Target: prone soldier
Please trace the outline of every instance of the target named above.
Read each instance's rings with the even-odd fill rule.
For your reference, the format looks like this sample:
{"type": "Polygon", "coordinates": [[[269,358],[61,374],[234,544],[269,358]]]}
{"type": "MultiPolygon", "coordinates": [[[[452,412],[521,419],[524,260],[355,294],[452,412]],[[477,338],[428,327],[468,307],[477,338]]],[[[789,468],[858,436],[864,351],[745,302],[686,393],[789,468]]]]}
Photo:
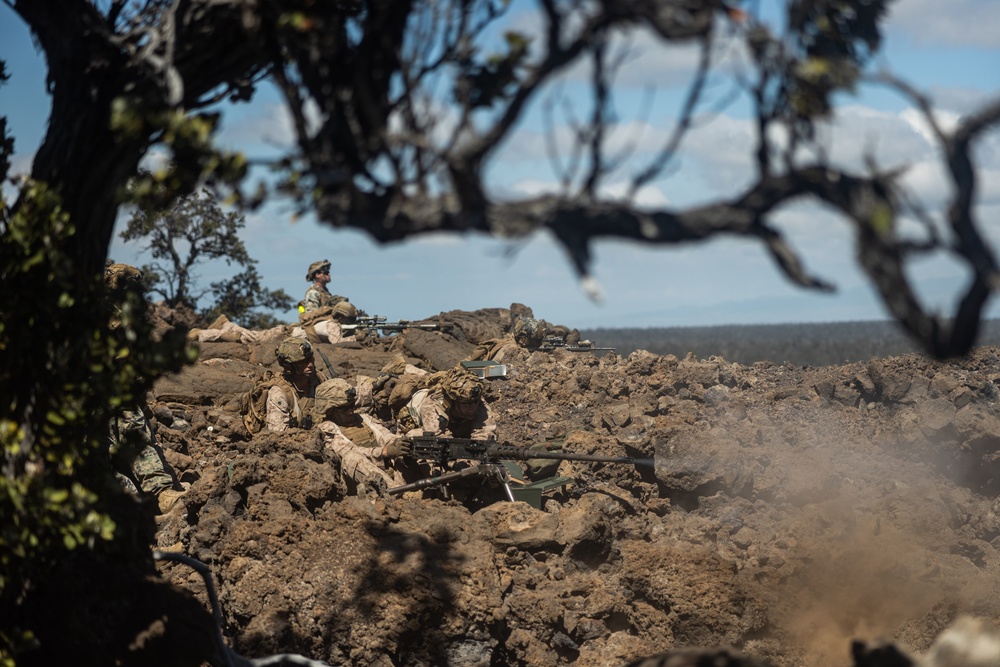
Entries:
{"type": "Polygon", "coordinates": [[[522,317],[517,320],[508,335],[498,338],[488,340],[479,344],[465,361],[495,361],[500,364],[510,361],[521,349],[534,349],[540,347],[546,333],[546,327],[542,321],[532,318],[522,317]]]}

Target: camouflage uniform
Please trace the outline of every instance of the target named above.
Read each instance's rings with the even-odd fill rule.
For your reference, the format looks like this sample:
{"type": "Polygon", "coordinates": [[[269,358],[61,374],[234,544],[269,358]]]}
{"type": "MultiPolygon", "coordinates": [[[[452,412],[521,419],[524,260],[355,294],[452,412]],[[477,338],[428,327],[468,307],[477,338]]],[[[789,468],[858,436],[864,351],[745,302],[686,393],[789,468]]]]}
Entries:
{"type": "Polygon", "coordinates": [[[311,428],[316,423],[315,406],[315,392],[317,388],[326,378],[318,369],[304,391],[298,391],[291,382],[284,382],[271,387],[268,391],[266,402],[266,414],[265,425],[268,430],[274,432],[282,432],[290,428],[311,428]]]}
{"type": "Polygon", "coordinates": [[[340,323],[335,320],[331,319],[316,322],[308,327],[296,326],[292,328],[291,334],[295,336],[308,338],[312,339],[309,334],[313,333],[315,337],[314,342],[324,342],[332,344],[342,342],[352,341],[356,339],[354,332],[346,333],[341,329],[340,323]]]}
{"type": "Polygon", "coordinates": [[[488,340],[481,343],[476,347],[466,361],[492,360],[498,363],[505,363],[514,359],[521,354],[519,350],[537,348],[541,346],[544,340],[546,328],[543,322],[532,318],[521,318],[514,325],[510,334],[504,337],[488,340]]]}
{"type": "Polygon", "coordinates": [[[109,449],[115,470],[116,477],[125,489],[137,494],[142,493],[159,496],[163,491],[177,487],[174,472],[166,462],[153,434],[151,425],[142,410],[137,407],[132,410],[124,410],[112,419],[109,429],[109,449]],[[137,454],[130,460],[123,459],[122,454],[137,450],[137,454]]]}
{"type": "Polygon", "coordinates": [[[294,368],[302,362],[315,359],[312,346],[304,337],[291,336],[283,340],[275,351],[275,355],[284,372],[278,383],[269,389],[266,400],[265,427],[272,432],[282,432],[290,428],[311,428],[317,421],[315,411],[315,395],[317,387],[328,378],[314,367],[314,373],[309,377],[304,389],[298,389],[293,381],[294,368]]]}
{"type": "Polygon", "coordinates": [[[314,342],[336,343],[354,339],[353,331],[345,334],[340,325],[340,321],[352,321],[357,315],[357,309],[343,296],[331,294],[325,284],[329,279],[322,280],[317,278],[317,274],[329,274],[330,263],[327,259],[311,263],[307,271],[306,281],[316,281],[308,289],[302,301],[299,301],[300,321],[306,322],[305,326],[296,326],[292,331],[292,335],[306,337],[314,342]],[[332,307],[343,303],[342,310],[334,312],[329,319],[314,321],[303,320],[304,315],[319,309],[332,307]]]}
{"type": "Polygon", "coordinates": [[[324,415],[325,419],[318,426],[320,440],[324,448],[334,453],[340,461],[341,474],[348,486],[355,489],[379,487],[383,488],[403,485],[408,482],[404,471],[410,468],[405,460],[399,458],[387,460],[383,455],[387,448],[401,441],[403,437],[393,433],[372,415],[355,412],[357,402],[355,390],[344,379],[334,379],[324,383],[318,388],[316,402],[317,412],[324,415]]]}
{"type": "MultiPolygon", "coordinates": [[[[311,264],[307,270],[306,281],[315,283],[307,291],[299,305],[307,312],[320,308],[335,305],[342,301],[347,301],[345,297],[331,294],[324,283],[316,278],[318,274],[328,274],[331,266],[330,260],[320,260],[311,264]]],[[[329,282],[329,277],[324,280],[329,282]]]]}
{"type": "Polygon", "coordinates": [[[332,306],[347,300],[344,296],[334,295],[324,286],[320,286],[313,284],[306,292],[302,302],[305,312],[328,306],[332,306]]]}
{"type": "Polygon", "coordinates": [[[258,343],[278,338],[284,335],[285,331],[284,325],[280,325],[267,330],[259,331],[251,330],[233,323],[225,315],[221,315],[206,329],[193,328],[189,331],[187,336],[189,340],[201,342],[241,342],[245,344],[258,343]]]}
{"type": "Polygon", "coordinates": [[[496,423],[488,406],[481,400],[483,380],[474,374],[460,367],[449,371],[439,387],[421,389],[415,393],[402,412],[400,423],[409,429],[407,436],[417,436],[427,433],[444,436],[483,439],[496,435],[496,423]],[[470,403],[477,402],[475,413],[464,419],[457,415],[455,407],[458,402],[470,403]]]}
{"type": "Polygon", "coordinates": [[[506,337],[487,340],[479,344],[465,361],[482,361],[491,360],[500,363],[506,363],[513,360],[522,349],[511,335],[506,337]]]}
{"type": "Polygon", "coordinates": [[[350,480],[357,486],[370,485],[373,478],[378,478],[388,487],[399,486],[407,483],[402,472],[386,465],[381,456],[384,446],[401,438],[370,415],[362,413],[357,415],[357,421],[353,426],[341,425],[329,420],[321,422],[318,427],[321,442],[324,448],[333,452],[339,457],[341,464],[341,472],[345,480],[350,480]]]}
{"type": "MultiPolygon", "coordinates": [[[[184,491],[156,442],[150,422],[141,408],[137,405],[134,409],[121,411],[112,418],[109,427],[109,454],[115,476],[126,490],[138,495],[144,493],[156,497],[161,512],[165,512],[173,506],[184,491]],[[134,456],[126,457],[134,452],[134,456]]],[[[130,265],[107,261],[104,278],[111,299],[117,304],[128,291],[143,293],[143,272],[130,265]]],[[[110,330],[117,331],[121,326],[121,313],[117,305],[109,323],[110,330]]]]}

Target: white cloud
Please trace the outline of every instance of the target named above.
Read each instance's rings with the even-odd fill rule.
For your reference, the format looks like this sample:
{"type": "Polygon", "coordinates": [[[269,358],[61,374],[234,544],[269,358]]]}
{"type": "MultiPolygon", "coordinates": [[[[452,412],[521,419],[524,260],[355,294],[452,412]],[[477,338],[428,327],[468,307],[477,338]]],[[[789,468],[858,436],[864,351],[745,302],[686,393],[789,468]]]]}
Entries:
{"type": "Polygon", "coordinates": [[[832,123],[828,127],[828,146],[834,163],[853,170],[864,168],[865,161],[870,155],[880,167],[889,168],[912,162],[929,154],[932,149],[925,136],[914,123],[915,112],[905,111],[899,114],[883,111],[860,105],[850,105],[839,108],[832,123]]]}
{"type": "Polygon", "coordinates": [[[978,173],[978,189],[977,194],[978,202],[985,205],[1000,204],[1000,169],[992,168],[994,169],[981,169],[978,173]]]}
{"type": "Polygon", "coordinates": [[[944,167],[939,160],[922,160],[911,165],[903,175],[901,180],[902,184],[918,197],[920,202],[933,208],[938,208],[943,205],[952,192],[950,177],[946,173],[944,167]]]}
{"type": "MultiPolygon", "coordinates": [[[[922,112],[914,108],[910,108],[900,112],[900,117],[917,132],[929,143],[937,143],[937,139],[927,118],[922,112]]],[[[958,125],[961,116],[957,112],[942,110],[933,110],[933,121],[940,131],[946,134],[951,133],[958,125]]]]}
{"type": "MultiPolygon", "coordinates": [[[[516,182],[509,188],[513,192],[528,197],[534,197],[546,194],[557,194],[561,191],[559,185],[552,181],[548,181],[528,179],[516,182]]],[[[639,209],[649,209],[662,208],[670,205],[670,201],[658,187],[647,186],[640,189],[634,197],[634,202],[639,209]]],[[[605,185],[600,191],[600,196],[612,200],[620,200],[627,196],[630,184],[625,181],[605,185]]]]}
{"type": "Polygon", "coordinates": [[[937,109],[962,114],[967,114],[978,110],[992,99],[995,91],[986,92],[982,90],[966,87],[957,87],[938,85],[933,85],[928,88],[928,95],[933,100],[933,104],[937,109]]]}
{"type": "Polygon", "coordinates": [[[1000,48],[1000,4],[995,0],[950,0],[946,3],[939,0],[898,0],[890,5],[888,26],[890,30],[897,29],[910,34],[922,45],[940,45],[965,47],[1000,48]]]}

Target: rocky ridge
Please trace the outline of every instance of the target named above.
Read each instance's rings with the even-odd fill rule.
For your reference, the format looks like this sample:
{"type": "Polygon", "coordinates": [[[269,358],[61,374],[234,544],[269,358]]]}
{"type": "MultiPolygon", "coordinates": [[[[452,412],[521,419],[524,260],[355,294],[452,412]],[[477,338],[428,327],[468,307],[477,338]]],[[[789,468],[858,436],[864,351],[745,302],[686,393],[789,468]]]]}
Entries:
{"type": "MultiPolygon", "coordinates": [[[[1000,349],[987,346],[948,364],[911,354],[823,368],[654,355],[640,350],[628,355],[522,351],[503,378],[488,379],[486,397],[499,420],[500,438],[521,445],[564,436],[567,451],[651,458],[652,467],[563,462],[559,470],[576,482],[537,508],[502,501],[473,510],[453,500],[347,496],[337,471],[308,431],[248,436],[238,415],[238,399],[262,368],[275,367],[273,343],[203,343],[198,363],[158,382],[152,394],[160,441],[171,464],[191,486],[178,510],[158,519],[157,546],[199,559],[213,571],[228,643],[244,656],[294,652],[336,665],[620,665],[683,647],[731,647],[776,667],[852,665],[851,641],[889,640],[911,657],[926,653],[942,630],[963,614],[1000,619],[1000,462],[1000,349]]],[[[397,354],[429,369],[446,368],[510,325],[511,309],[443,313],[431,320],[454,325],[450,334],[414,330],[365,342],[318,346],[340,377],[372,375],[397,354]]],[[[202,580],[183,564],[160,563],[162,575],[209,603],[202,580]]]]}

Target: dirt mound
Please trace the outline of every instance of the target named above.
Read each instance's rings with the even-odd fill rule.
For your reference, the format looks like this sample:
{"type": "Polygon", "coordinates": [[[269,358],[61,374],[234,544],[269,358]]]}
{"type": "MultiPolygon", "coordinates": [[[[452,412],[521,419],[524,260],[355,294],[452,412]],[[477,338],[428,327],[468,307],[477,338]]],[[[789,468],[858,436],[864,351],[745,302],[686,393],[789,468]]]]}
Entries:
{"type": "MultiPolygon", "coordinates": [[[[487,381],[486,399],[498,417],[500,438],[517,445],[564,437],[566,451],[651,458],[651,467],[563,461],[558,469],[575,483],[544,500],[544,510],[502,501],[474,511],[453,500],[347,497],[334,461],[327,460],[311,432],[247,435],[235,408],[254,375],[274,363],[273,350],[227,343],[205,343],[197,364],[155,386],[159,438],[176,470],[192,485],[181,507],[158,523],[158,545],[200,559],[214,571],[228,641],[243,656],[296,652],[337,665],[617,665],[685,646],[723,646],[738,649],[778,667],[851,665],[851,639],[890,640],[909,653],[924,653],[943,628],[963,613],[1000,618],[1000,500],[999,349],[981,347],[967,359],[945,364],[910,355],[821,368],[663,356],[524,351],[508,367],[508,376],[487,381]]],[[[317,346],[342,378],[373,374],[397,354],[430,370],[453,364],[474,344],[509,327],[509,309],[443,313],[433,320],[455,325],[451,333],[418,331],[347,344],[317,346]]],[[[209,603],[200,581],[183,564],[160,563],[164,576],[209,603]]]]}

